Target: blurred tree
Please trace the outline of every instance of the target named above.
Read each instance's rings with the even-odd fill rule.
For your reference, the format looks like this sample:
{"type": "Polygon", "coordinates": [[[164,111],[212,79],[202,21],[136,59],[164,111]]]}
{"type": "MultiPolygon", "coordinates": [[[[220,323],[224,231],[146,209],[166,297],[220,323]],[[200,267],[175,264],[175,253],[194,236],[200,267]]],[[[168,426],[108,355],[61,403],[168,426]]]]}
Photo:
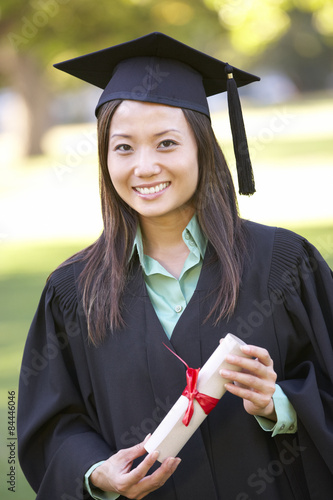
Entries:
{"type": "Polygon", "coordinates": [[[125,41],[145,34],[152,31],[163,31],[184,41],[206,47],[218,37],[222,30],[215,12],[208,8],[202,0],[169,1],[165,0],[100,0],[96,2],[85,0],[3,0],[0,9],[0,85],[10,85],[23,97],[27,107],[29,119],[29,136],[27,142],[27,154],[41,154],[41,137],[50,123],[48,109],[52,93],[63,85],[76,87],[79,83],[63,74],[58,76],[51,66],[54,62],[125,41]]]}
{"type": "Polygon", "coordinates": [[[251,63],[260,62],[267,68],[280,69],[284,72],[288,73],[300,91],[321,89],[325,86],[325,78],[333,72],[332,50],[333,46],[333,0],[204,0],[207,5],[217,12],[221,24],[227,31],[231,45],[238,54],[251,63]]]}
{"type": "Polygon", "coordinates": [[[282,36],[278,44],[274,44],[266,49],[265,56],[265,67],[277,70],[279,69],[290,77],[300,91],[310,91],[324,88],[329,85],[329,79],[332,79],[333,71],[333,8],[330,19],[332,20],[332,38],[326,37],[314,27],[314,21],[316,17],[301,9],[295,9],[289,12],[290,24],[291,28],[282,36]]]}
{"type": "Polygon", "coordinates": [[[234,60],[237,53],[237,65],[248,69],[255,64],[287,69],[300,90],[322,87],[323,81],[332,70],[333,22],[333,0],[101,0],[94,2],[86,0],[1,0],[0,15],[0,85],[11,85],[22,95],[26,103],[30,122],[27,154],[39,154],[42,134],[49,124],[49,106],[54,92],[65,87],[79,88],[79,82],[53,70],[52,63],[143,35],[152,31],[161,31],[225,60],[234,60]],[[308,79],[309,67],[315,77],[308,79]]]}

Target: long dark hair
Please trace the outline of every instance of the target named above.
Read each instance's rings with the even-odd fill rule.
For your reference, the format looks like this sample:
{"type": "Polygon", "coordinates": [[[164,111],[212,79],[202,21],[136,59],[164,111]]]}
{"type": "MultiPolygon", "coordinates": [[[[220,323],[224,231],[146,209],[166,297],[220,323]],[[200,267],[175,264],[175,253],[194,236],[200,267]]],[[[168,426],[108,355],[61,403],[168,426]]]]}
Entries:
{"type": "MultiPolygon", "coordinates": [[[[122,309],[122,297],[129,273],[130,259],[138,222],[138,214],[120,198],[111,181],[107,162],[110,124],[113,116],[122,100],[114,100],[103,105],[98,112],[98,140],[100,175],[100,192],[104,229],[98,240],[92,245],[78,254],[77,258],[84,259],[85,265],[80,277],[80,283],[83,294],[83,307],[86,315],[90,340],[95,344],[101,342],[109,329],[121,328],[123,324],[122,309]]],[[[231,175],[220,147],[217,142],[209,120],[205,115],[191,110],[183,109],[184,114],[194,134],[198,149],[199,176],[197,189],[193,200],[199,224],[214,250],[214,255],[219,264],[221,276],[220,285],[216,293],[216,300],[208,317],[214,314],[215,324],[223,317],[229,317],[235,309],[239,290],[245,252],[245,237],[242,221],[239,217],[235,191],[231,175]]]]}

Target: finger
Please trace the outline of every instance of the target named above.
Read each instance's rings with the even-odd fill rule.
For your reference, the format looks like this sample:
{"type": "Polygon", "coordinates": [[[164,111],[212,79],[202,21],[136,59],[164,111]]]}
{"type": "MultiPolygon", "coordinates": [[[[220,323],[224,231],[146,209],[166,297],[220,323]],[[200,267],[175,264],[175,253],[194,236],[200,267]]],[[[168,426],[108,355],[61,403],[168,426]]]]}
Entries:
{"type": "MultiPolygon", "coordinates": [[[[234,363],[229,364],[236,366],[241,369],[239,370],[234,369],[231,367],[227,367],[220,370],[221,375],[223,373],[235,372],[242,374],[247,374],[252,375],[263,380],[266,380],[270,382],[274,381],[275,383],[277,377],[276,373],[273,367],[273,365],[268,367],[264,365],[258,360],[255,359],[246,361],[242,361],[235,359],[234,363]]],[[[232,375],[232,379],[237,376],[233,373],[232,375]]]]}
{"type": "Polygon", "coordinates": [[[135,494],[129,498],[138,498],[137,493],[138,491],[143,492],[142,488],[138,490],[138,486],[144,479],[147,473],[158,457],[158,452],[153,452],[146,457],[135,469],[129,470],[124,468],[123,472],[117,479],[115,483],[116,489],[117,492],[127,497],[131,494],[135,494]]]}
{"type": "Polygon", "coordinates": [[[160,467],[149,476],[145,476],[137,486],[137,496],[134,498],[141,498],[151,492],[161,487],[169,478],[173,474],[177,468],[182,459],[170,457],[164,461],[160,467]]]}
{"type": "Polygon", "coordinates": [[[147,441],[148,441],[151,436],[151,433],[149,433],[142,442],[143,445],[145,445],[147,441]]]}
{"type": "Polygon", "coordinates": [[[247,399],[253,399],[253,392],[261,394],[264,399],[271,398],[275,391],[276,387],[275,383],[276,379],[275,371],[264,379],[250,373],[238,372],[231,370],[226,370],[224,369],[220,371],[221,376],[233,383],[226,384],[226,389],[234,394],[247,399]],[[244,391],[239,390],[244,388],[244,391]],[[251,392],[244,392],[249,391],[251,392]]]}
{"type": "Polygon", "coordinates": [[[160,467],[156,470],[149,476],[145,476],[145,481],[154,484],[156,481],[156,484],[161,484],[161,481],[164,483],[174,472],[180,463],[182,459],[170,457],[163,461],[160,467]]]}
{"type": "Polygon", "coordinates": [[[266,366],[270,366],[273,362],[269,353],[266,349],[261,347],[250,345],[245,345],[240,347],[242,352],[245,354],[254,358],[258,358],[261,363],[262,363],[266,366]]]}
{"type": "Polygon", "coordinates": [[[150,434],[148,434],[144,440],[136,445],[132,447],[125,449],[120,450],[114,457],[115,458],[119,461],[124,462],[132,462],[134,459],[139,457],[147,453],[144,447],[145,442],[146,443],[150,436],[150,434]]]}
{"type": "Polygon", "coordinates": [[[261,363],[258,359],[246,358],[239,356],[232,355],[228,355],[226,358],[227,363],[231,365],[236,366],[244,372],[249,372],[254,374],[259,377],[265,377],[267,372],[267,367],[261,363]]]}
{"type": "Polygon", "coordinates": [[[229,392],[243,399],[248,401],[254,405],[254,407],[261,408],[266,408],[271,401],[271,395],[260,392],[257,392],[248,388],[241,387],[230,383],[226,383],[225,387],[229,392]]]}
{"type": "Polygon", "coordinates": [[[159,455],[159,451],[155,451],[153,452],[148,454],[144,459],[137,467],[133,469],[127,474],[127,478],[130,483],[132,484],[136,484],[146,476],[148,472],[157,460],[159,455]]]}
{"type": "Polygon", "coordinates": [[[160,467],[150,475],[143,475],[145,471],[141,464],[135,469],[126,475],[119,487],[118,491],[131,498],[141,499],[142,498],[151,492],[161,487],[173,473],[178,466],[181,460],[178,458],[171,458],[166,459],[160,467]]]}
{"type": "Polygon", "coordinates": [[[230,354],[225,357],[228,364],[234,365],[240,368],[244,371],[250,372],[260,377],[265,378],[266,376],[270,377],[274,377],[273,362],[270,357],[270,362],[267,364],[262,363],[260,359],[256,358],[255,359],[251,358],[247,358],[240,356],[230,355],[230,354]]]}
{"type": "Polygon", "coordinates": [[[221,370],[222,377],[233,382],[238,386],[254,391],[265,394],[269,394],[271,396],[275,391],[275,381],[274,377],[265,378],[263,379],[256,376],[252,374],[225,370],[221,370]]]}

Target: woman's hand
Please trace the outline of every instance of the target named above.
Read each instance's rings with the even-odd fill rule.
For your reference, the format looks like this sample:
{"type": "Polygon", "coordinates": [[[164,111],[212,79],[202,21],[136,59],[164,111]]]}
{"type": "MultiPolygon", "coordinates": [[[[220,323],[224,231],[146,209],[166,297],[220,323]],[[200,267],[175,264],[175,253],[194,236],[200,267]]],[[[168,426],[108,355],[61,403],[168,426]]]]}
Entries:
{"type": "Polygon", "coordinates": [[[147,455],[143,461],[135,468],[131,470],[133,460],[145,454],[144,444],[148,437],[139,444],[130,448],[121,450],[107,460],[93,471],[90,477],[91,483],[102,490],[108,492],[116,492],[130,499],[142,499],[151,492],[161,487],[176,469],[181,460],[178,458],[167,458],[159,468],[150,475],[146,475],[158,457],[158,452],[154,452],[147,455]]]}
{"type": "Polygon", "coordinates": [[[267,350],[256,346],[247,345],[240,347],[243,353],[250,356],[249,358],[239,356],[227,355],[225,360],[230,364],[240,367],[242,371],[238,372],[231,370],[221,370],[220,374],[231,381],[225,385],[226,389],[231,393],[242,398],[245,410],[252,415],[265,417],[274,421],[277,420],[272,397],[275,391],[275,384],[277,376],[273,368],[273,362],[267,350]]]}

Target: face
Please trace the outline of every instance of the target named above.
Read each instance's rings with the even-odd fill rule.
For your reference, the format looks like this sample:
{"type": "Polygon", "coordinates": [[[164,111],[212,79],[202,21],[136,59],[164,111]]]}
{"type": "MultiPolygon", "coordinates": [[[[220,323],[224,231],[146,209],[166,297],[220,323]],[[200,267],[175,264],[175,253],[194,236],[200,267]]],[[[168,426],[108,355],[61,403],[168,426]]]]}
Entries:
{"type": "Polygon", "coordinates": [[[160,221],[180,216],[180,210],[190,220],[194,212],[191,200],[196,190],[198,179],[197,147],[193,133],[181,109],[169,106],[135,101],[123,101],[116,110],[111,123],[108,156],[108,167],[112,183],[122,199],[138,213],[140,218],[154,218],[160,221]]]}

